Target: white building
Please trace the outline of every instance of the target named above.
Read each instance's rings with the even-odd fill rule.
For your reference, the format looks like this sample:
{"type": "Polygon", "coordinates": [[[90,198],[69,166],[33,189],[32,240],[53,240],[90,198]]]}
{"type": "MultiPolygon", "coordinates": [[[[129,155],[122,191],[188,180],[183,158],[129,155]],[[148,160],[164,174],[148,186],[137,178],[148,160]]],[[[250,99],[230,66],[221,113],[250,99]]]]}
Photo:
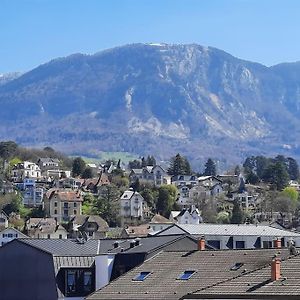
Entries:
{"type": "Polygon", "coordinates": [[[190,208],[187,209],[183,209],[174,219],[177,224],[198,224],[202,223],[202,218],[198,209],[193,205],[191,205],[190,208]]]}
{"type": "Polygon", "coordinates": [[[140,219],[140,220],[144,218],[144,212],[146,208],[146,203],[145,205],[144,199],[139,193],[132,190],[126,190],[122,195],[120,201],[120,215],[125,218],[133,218],[140,219]]]}
{"type": "Polygon", "coordinates": [[[8,217],[4,211],[0,211],[0,230],[4,229],[8,227],[8,217]]]}
{"type": "Polygon", "coordinates": [[[16,229],[14,228],[7,228],[0,232],[0,246],[2,246],[7,243],[17,238],[27,238],[27,236],[16,229]]]}
{"type": "Polygon", "coordinates": [[[197,184],[197,177],[194,175],[177,175],[172,177],[172,184],[176,185],[177,187],[182,186],[193,186],[197,184]]]}
{"type": "Polygon", "coordinates": [[[189,234],[196,238],[204,237],[207,242],[207,244],[217,249],[244,249],[267,248],[272,248],[274,245],[274,241],[280,238],[282,247],[287,247],[290,241],[294,240],[296,248],[300,246],[300,234],[293,232],[270,227],[271,226],[232,224],[206,224],[202,223],[197,225],[187,224],[175,224],[164,230],[156,234],[157,236],[168,235],[174,235],[189,234]]]}
{"type": "Polygon", "coordinates": [[[157,165],[155,166],[147,166],[140,169],[132,169],[129,175],[130,181],[134,183],[137,179],[141,182],[149,183],[155,185],[155,186],[159,186],[163,184],[170,184],[171,182],[170,177],[167,173],[161,166],[157,165]]]}
{"type": "Polygon", "coordinates": [[[16,164],[12,169],[11,177],[14,182],[19,181],[21,181],[26,178],[36,178],[36,179],[41,177],[41,171],[40,167],[36,164],[32,162],[26,161],[24,161],[24,162],[16,164]]]}

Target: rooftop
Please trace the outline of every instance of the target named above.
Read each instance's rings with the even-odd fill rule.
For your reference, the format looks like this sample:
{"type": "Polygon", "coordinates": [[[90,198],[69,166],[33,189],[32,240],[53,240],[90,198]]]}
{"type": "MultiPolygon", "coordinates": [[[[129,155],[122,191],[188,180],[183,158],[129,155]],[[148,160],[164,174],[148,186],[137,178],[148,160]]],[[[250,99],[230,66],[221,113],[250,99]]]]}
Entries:
{"type": "Polygon", "coordinates": [[[187,294],[205,287],[207,287],[247,272],[247,270],[253,270],[269,264],[275,254],[285,259],[289,254],[288,249],[283,249],[279,252],[275,249],[261,249],[259,250],[222,250],[218,251],[162,252],[144,262],[143,264],[125,274],[88,297],[87,300],[99,299],[178,299],[187,294]],[[144,274],[147,272],[151,273],[142,281],[134,280],[140,273],[144,274]],[[179,276],[185,273],[191,276],[187,279],[188,276],[183,276],[184,280],[180,280],[179,276]]]}

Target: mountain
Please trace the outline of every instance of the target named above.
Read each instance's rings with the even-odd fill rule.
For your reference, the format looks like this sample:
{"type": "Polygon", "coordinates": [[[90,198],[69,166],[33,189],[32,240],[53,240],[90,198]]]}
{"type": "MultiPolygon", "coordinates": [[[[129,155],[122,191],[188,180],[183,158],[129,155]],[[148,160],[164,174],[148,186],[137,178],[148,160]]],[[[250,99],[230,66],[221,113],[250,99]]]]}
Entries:
{"type": "Polygon", "coordinates": [[[0,90],[0,139],[13,139],[25,145],[50,145],[69,153],[83,153],[92,154],[98,151],[126,151],[139,154],[153,154],[162,159],[166,159],[179,152],[193,159],[195,164],[202,162],[208,157],[220,159],[220,163],[230,164],[240,162],[244,157],[254,154],[273,155],[279,153],[299,158],[300,154],[299,138],[300,134],[300,63],[281,64],[270,67],[236,58],[226,52],[213,48],[194,44],[186,45],[151,44],[133,44],[107,50],[91,55],[76,54],[63,58],[55,59],[1,85],[0,90]]]}
{"type": "Polygon", "coordinates": [[[22,73],[20,72],[11,72],[9,73],[3,73],[1,74],[0,72],[0,86],[5,84],[10,81],[15,79],[22,75],[22,73]]]}

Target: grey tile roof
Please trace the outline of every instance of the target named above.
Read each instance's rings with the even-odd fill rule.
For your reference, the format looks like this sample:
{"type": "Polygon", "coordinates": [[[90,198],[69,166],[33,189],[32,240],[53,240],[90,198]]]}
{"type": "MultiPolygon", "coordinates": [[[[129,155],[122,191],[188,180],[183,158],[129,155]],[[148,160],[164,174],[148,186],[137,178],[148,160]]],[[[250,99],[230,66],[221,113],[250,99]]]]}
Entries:
{"type": "Polygon", "coordinates": [[[146,252],[148,253],[166,245],[169,245],[186,237],[184,236],[172,235],[174,236],[155,236],[140,238],[139,241],[140,241],[139,245],[132,248],[130,248],[130,244],[133,239],[104,239],[98,240],[91,239],[86,242],[87,243],[81,244],[75,241],[77,240],[65,239],[19,239],[20,241],[47,252],[53,255],[58,256],[94,256],[101,253],[115,253],[124,252],[135,253],[146,252]],[[119,248],[114,248],[114,244],[117,240],[119,243],[119,248]]]}
{"type": "MultiPolygon", "coordinates": [[[[252,270],[267,265],[278,251],[275,249],[260,249],[258,250],[231,250],[209,251],[194,251],[189,253],[183,252],[162,252],[146,261],[140,266],[130,271],[103,288],[88,297],[87,300],[106,299],[179,299],[186,294],[231,278],[240,274],[246,270],[252,270]],[[196,270],[195,274],[188,280],[177,280],[178,276],[186,270],[196,270]],[[152,272],[144,281],[137,281],[131,280],[141,272],[152,272]],[[244,264],[239,270],[233,271],[229,269],[237,263],[242,263],[244,264]]],[[[282,250],[280,255],[283,257],[288,257],[288,250],[282,250]]]]}
{"type": "Polygon", "coordinates": [[[281,262],[281,279],[277,281],[270,281],[271,273],[271,269],[270,265],[241,275],[235,278],[205,289],[199,291],[190,296],[192,298],[196,298],[196,296],[207,295],[266,295],[270,296],[274,295],[289,296],[293,295],[300,297],[300,284],[299,286],[300,278],[300,257],[297,255],[286,259],[281,262]]]}
{"type": "Polygon", "coordinates": [[[212,235],[235,236],[258,236],[287,237],[300,237],[299,233],[279,229],[268,226],[264,226],[248,224],[242,224],[238,225],[232,224],[208,224],[202,223],[197,225],[189,224],[176,224],[179,228],[188,233],[192,235],[212,235]]]}

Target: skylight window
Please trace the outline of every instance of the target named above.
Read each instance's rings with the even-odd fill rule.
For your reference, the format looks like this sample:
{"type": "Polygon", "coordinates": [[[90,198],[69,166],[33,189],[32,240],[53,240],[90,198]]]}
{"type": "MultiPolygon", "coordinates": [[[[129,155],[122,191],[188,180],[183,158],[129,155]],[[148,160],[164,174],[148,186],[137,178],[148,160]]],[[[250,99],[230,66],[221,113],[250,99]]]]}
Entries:
{"type": "Polygon", "coordinates": [[[141,272],[134,278],[132,279],[135,281],[143,281],[152,273],[150,272],[141,272]]]}
{"type": "Polygon", "coordinates": [[[183,272],[177,279],[182,280],[186,280],[190,279],[190,277],[196,272],[193,270],[187,270],[183,272]]]}
{"type": "Polygon", "coordinates": [[[230,268],[231,271],[235,271],[241,268],[244,264],[245,263],[242,263],[238,262],[240,263],[235,263],[235,265],[230,268]]]}

